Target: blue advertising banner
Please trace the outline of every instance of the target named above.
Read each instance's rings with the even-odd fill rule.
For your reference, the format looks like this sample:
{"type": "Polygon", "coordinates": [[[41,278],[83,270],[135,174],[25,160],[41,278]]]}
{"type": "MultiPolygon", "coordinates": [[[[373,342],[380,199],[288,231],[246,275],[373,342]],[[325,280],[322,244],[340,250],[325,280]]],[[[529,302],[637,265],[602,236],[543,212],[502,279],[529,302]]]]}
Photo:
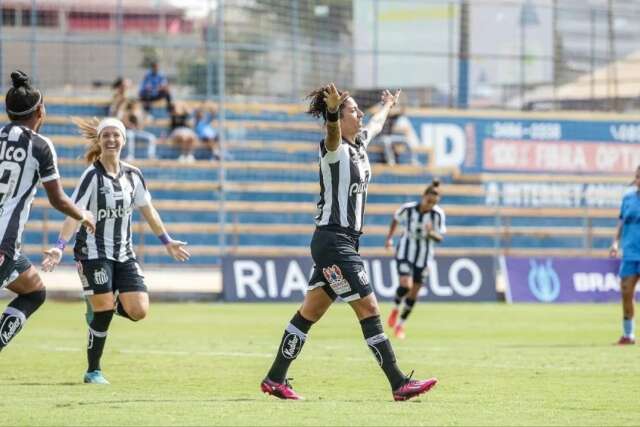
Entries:
{"type": "Polygon", "coordinates": [[[621,121],[564,119],[559,114],[557,120],[545,114],[544,119],[518,118],[513,115],[459,115],[434,112],[424,116],[416,114],[410,117],[410,121],[421,144],[432,149],[434,166],[454,168],[470,173],[487,172],[560,173],[581,174],[631,174],[640,162],[640,124],[633,121],[621,121]]]}
{"type": "Polygon", "coordinates": [[[503,273],[507,279],[506,296],[508,302],[524,302],[561,303],[584,302],[616,302],[620,300],[620,281],[618,275],[620,260],[616,259],[582,258],[532,258],[505,257],[501,260],[503,273]]]}
{"type": "MultiPolygon", "coordinates": [[[[238,257],[228,256],[223,258],[223,293],[225,301],[302,301],[314,266],[310,257],[238,257]]],[[[438,257],[430,268],[428,284],[421,289],[420,297],[428,301],[496,301],[494,261],[492,257],[438,257]]],[[[391,300],[398,285],[395,260],[389,257],[364,258],[365,269],[375,293],[380,300],[391,300]]]]}

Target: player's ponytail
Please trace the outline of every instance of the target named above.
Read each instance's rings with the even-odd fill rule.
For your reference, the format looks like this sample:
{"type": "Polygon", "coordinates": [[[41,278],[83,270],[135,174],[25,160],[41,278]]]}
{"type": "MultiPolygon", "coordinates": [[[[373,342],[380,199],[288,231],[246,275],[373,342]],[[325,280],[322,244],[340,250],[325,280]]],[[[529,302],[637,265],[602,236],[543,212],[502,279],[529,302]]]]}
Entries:
{"type": "Polygon", "coordinates": [[[6,94],[5,101],[5,108],[8,116],[11,121],[22,121],[29,120],[37,110],[42,101],[42,95],[40,91],[31,85],[29,76],[21,70],[16,70],[11,73],[12,86],[6,94]]]}
{"type": "Polygon", "coordinates": [[[98,160],[102,154],[102,150],[98,142],[98,137],[97,128],[100,122],[98,118],[94,117],[91,119],[85,119],[74,117],[71,119],[78,128],[80,133],[89,143],[89,145],[85,153],[85,158],[88,163],[91,164],[98,160]]]}
{"type": "MultiPolygon", "coordinates": [[[[327,118],[327,106],[324,100],[325,96],[325,92],[329,92],[329,85],[327,85],[316,89],[309,93],[306,98],[310,100],[309,107],[306,113],[312,116],[317,119],[322,117],[326,124],[327,118]]],[[[342,103],[339,109],[340,117],[342,117],[342,110],[345,104],[346,103],[342,103]]],[[[338,91],[338,95],[342,95],[343,92],[338,91]]]]}
{"type": "Polygon", "coordinates": [[[439,196],[440,194],[439,185],[440,187],[440,180],[436,178],[434,178],[429,186],[425,189],[424,194],[425,195],[434,195],[439,196]]]}

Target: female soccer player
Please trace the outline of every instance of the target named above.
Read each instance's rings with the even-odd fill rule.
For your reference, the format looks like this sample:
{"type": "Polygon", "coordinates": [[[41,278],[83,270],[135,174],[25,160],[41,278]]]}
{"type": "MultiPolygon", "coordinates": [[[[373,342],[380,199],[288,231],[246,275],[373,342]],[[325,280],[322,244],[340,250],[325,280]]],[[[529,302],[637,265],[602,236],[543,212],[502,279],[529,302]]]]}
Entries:
{"type": "Polygon", "coordinates": [[[348,92],[340,92],[331,84],[311,92],[308,113],[317,118],[322,117],[326,125],[326,136],[319,144],[320,168],[320,198],[316,220],[316,229],[311,242],[311,252],[315,266],[303,304],[295,314],[286,328],[271,369],[261,384],[262,391],[282,399],[301,399],[286,380],[287,368],[300,352],[312,325],[322,317],[337,297],[350,304],[359,320],[366,341],[388,379],[395,400],[406,400],[430,390],[438,381],[434,378],[424,381],[413,380],[405,376],[397,366],[395,356],[390,342],[384,333],[377,302],[358,251],[360,236],[362,232],[367,189],[371,174],[371,170],[366,150],[370,140],[380,132],[390,109],[397,101],[399,93],[393,94],[385,90],[382,94],[383,108],[374,115],[365,128],[362,124],[363,113],[348,92]]]}
{"type": "Polygon", "coordinates": [[[428,273],[428,265],[434,255],[434,242],[440,243],[446,231],[444,211],[437,204],[440,198],[439,187],[439,181],[435,180],[425,190],[420,202],[412,202],[402,205],[394,214],[384,246],[389,250],[393,245],[392,238],[398,225],[402,225],[404,229],[395,251],[396,264],[400,282],[394,299],[395,305],[388,319],[388,325],[393,328],[397,338],[405,339],[405,331],[404,324],[411,312],[417,300],[419,290],[428,273]],[[404,309],[398,321],[399,309],[404,300],[404,309]]]}
{"type": "Polygon", "coordinates": [[[17,70],[11,73],[12,86],[8,91],[5,99],[6,111],[11,123],[0,128],[0,289],[6,287],[17,294],[0,316],[0,352],[22,328],[27,320],[45,301],[46,291],[41,279],[35,268],[21,251],[22,233],[29,214],[38,183],[41,182],[46,191],[51,206],[83,224],[88,232],[93,232],[95,227],[92,215],[76,207],[63,191],[60,181],[55,150],[51,141],[38,133],[45,119],[46,113],[42,93],[30,84],[29,78],[24,72],[17,70]]]}
{"type": "MultiPolygon", "coordinates": [[[[106,118],[101,121],[77,122],[83,134],[91,143],[85,158],[91,165],[84,171],[72,198],[77,205],[90,209],[96,219],[96,231],[94,236],[87,234],[86,227],[82,226],[76,235],[74,254],[84,294],[88,300],[93,315],[89,316],[88,369],[84,377],[84,383],[108,384],[101,371],[100,362],[109,326],[114,312],[134,322],[143,319],[148,312],[149,301],[143,274],[133,250],[131,226],[133,209],[138,208],[153,231],[164,245],[168,253],[176,260],[185,261],[191,256],[184,247],[187,243],[170,239],[158,213],[153,206],[141,171],[133,166],[120,161],[120,154],[125,143],[126,131],[122,122],[114,118],[106,118]]],[[[66,245],[78,227],[77,220],[68,217],[64,222],[56,246],[44,253],[43,266],[44,271],[52,271],[60,261],[66,245]]]]}
{"type": "Polygon", "coordinates": [[[624,195],[621,206],[616,234],[610,249],[610,256],[615,257],[619,254],[620,246],[622,240],[622,261],[620,266],[619,275],[621,279],[621,286],[623,317],[623,334],[618,341],[618,345],[635,345],[635,326],[634,322],[635,300],[635,290],[640,274],[640,165],[636,170],[633,184],[636,188],[630,190],[624,195]]]}

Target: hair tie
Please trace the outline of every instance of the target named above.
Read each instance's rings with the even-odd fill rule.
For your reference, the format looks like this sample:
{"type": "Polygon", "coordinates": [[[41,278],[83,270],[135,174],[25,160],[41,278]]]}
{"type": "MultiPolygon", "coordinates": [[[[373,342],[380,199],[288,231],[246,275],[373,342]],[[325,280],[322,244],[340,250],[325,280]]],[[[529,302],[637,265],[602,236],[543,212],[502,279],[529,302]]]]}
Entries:
{"type": "Polygon", "coordinates": [[[22,116],[27,115],[35,111],[40,104],[42,100],[42,95],[40,91],[38,91],[38,95],[39,97],[37,102],[30,108],[26,110],[21,112],[16,112],[8,109],[5,111],[10,114],[16,116],[22,116]]]}

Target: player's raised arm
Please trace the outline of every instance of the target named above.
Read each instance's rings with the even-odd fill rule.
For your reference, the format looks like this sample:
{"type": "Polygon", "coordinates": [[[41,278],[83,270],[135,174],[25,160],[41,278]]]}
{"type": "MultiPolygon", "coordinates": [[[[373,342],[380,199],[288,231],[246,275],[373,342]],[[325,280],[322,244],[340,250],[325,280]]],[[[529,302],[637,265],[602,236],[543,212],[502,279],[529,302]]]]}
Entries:
{"type": "Polygon", "coordinates": [[[397,90],[394,95],[388,90],[384,90],[381,95],[382,108],[372,117],[365,127],[368,132],[368,137],[370,140],[374,138],[382,131],[383,127],[391,108],[397,104],[401,90],[397,90]]]}

